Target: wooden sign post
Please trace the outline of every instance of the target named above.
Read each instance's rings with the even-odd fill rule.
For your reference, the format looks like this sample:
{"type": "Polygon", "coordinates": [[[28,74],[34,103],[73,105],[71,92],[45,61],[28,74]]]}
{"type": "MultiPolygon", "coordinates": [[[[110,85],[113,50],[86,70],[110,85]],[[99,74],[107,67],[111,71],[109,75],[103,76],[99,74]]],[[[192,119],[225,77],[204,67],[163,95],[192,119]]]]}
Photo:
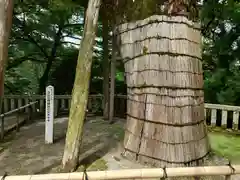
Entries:
{"type": "Polygon", "coordinates": [[[46,87],[46,102],[45,121],[45,143],[48,144],[52,144],[53,142],[53,129],[54,113],[54,87],[50,85],[46,87]]]}

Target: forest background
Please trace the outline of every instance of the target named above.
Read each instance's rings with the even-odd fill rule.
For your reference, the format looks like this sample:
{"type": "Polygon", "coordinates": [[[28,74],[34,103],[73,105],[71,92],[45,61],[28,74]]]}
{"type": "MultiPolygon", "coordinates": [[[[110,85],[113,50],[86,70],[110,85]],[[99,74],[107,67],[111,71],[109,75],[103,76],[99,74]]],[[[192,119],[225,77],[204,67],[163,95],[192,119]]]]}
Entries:
{"type": "MultiPolygon", "coordinates": [[[[45,93],[45,87],[50,84],[55,87],[55,94],[71,94],[75,75],[77,59],[84,26],[84,14],[85,10],[82,4],[73,1],[71,2],[63,0],[54,1],[50,3],[46,0],[39,1],[29,0],[16,0],[14,5],[13,22],[9,46],[9,57],[5,75],[5,94],[41,94],[45,93]]],[[[240,3],[233,0],[225,0],[219,1],[213,0],[209,0],[202,3],[201,15],[203,42],[202,50],[203,54],[204,84],[205,102],[219,104],[240,105],[240,3]]],[[[111,55],[111,28],[104,30],[103,26],[104,20],[104,12],[100,10],[100,20],[98,26],[92,69],[90,89],[90,94],[103,94],[103,90],[104,72],[109,71],[111,55]],[[103,37],[108,37],[108,44],[104,46],[103,37]]],[[[126,86],[124,80],[124,66],[119,60],[116,65],[116,94],[126,94],[126,86]]]]}

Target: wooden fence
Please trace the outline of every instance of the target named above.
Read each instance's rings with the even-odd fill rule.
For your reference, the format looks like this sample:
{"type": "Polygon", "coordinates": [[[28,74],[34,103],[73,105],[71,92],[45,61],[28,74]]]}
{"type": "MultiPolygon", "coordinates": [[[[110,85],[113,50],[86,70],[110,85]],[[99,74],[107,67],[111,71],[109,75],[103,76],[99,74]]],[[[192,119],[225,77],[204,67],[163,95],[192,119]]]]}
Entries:
{"type": "Polygon", "coordinates": [[[0,179],[13,180],[82,180],[86,179],[95,180],[109,180],[132,179],[165,179],[173,177],[188,177],[211,176],[219,176],[224,177],[225,180],[231,180],[231,175],[240,174],[240,165],[233,165],[231,166],[217,166],[195,167],[191,167],[169,168],[135,169],[116,170],[108,171],[103,171],[81,172],[66,173],[50,174],[26,175],[6,176],[8,177],[0,176],[0,179]]]}
{"type": "Polygon", "coordinates": [[[27,104],[19,106],[16,108],[9,111],[7,111],[2,114],[0,114],[0,125],[1,129],[0,134],[0,140],[2,140],[4,139],[4,135],[9,132],[15,129],[18,131],[19,131],[19,126],[25,122],[27,120],[31,120],[32,116],[32,106],[34,106],[36,105],[38,101],[34,101],[36,102],[30,102],[27,104]],[[23,114],[21,113],[25,111],[26,113],[26,119],[24,115],[23,118],[22,120],[21,117],[23,114]],[[5,118],[10,116],[14,116],[15,117],[11,120],[12,119],[5,119],[5,118]],[[6,124],[6,128],[5,126],[6,124]]]}
{"type": "MultiPolygon", "coordinates": [[[[211,104],[205,103],[205,115],[208,125],[214,125],[226,127],[232,129],[240,130],[240,124],[239,122],[240,118],[239,114],[240,112],[240,107],[236,106],[223,105],[217,104],[211,104]]],[[[30,96],[24,95],[6,95],[4,98],[3,111],[6,112],[22,106],[23,104],[27,104],[31,101],[37,101],[40,103],[32,105],[33,112],[37,111],[41,113],[45,113],[45,95],[34,95],[30,96]]],[[[70,107],[71,95],[54,95],[54,112],[56,117],[61,111],[68,111],[70,107]]],[[[126,104],[127,100],[126,95],[115,95],[114,115],[118,117],[125,118],[126,110],[126,104]]],[[[103,102],[102,104],[103,95],[90,95],[88,102],[88,112],[93,113],[101,113],[103,108],[103,102]]],[[[30,111],[27,107],[24,111],[30,111]]]]}

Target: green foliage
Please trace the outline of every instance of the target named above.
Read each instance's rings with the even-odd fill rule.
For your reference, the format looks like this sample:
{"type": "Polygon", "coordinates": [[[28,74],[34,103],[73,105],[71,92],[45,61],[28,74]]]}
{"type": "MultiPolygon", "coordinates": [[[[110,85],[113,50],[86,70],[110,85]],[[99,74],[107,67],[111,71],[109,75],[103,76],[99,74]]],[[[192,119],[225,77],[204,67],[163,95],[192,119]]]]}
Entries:
{"type": "MultiPolygon", "coordinates": [[[[83,30],[84,7],[86,7],[87,1],[46,0],[39,1],[27,0],[23,1],[15,0],[13,23],[11,37],[9,47],[9,60],[6,75],[5,89],[6,93],[38,93],[40,80],[43,78],[44,73],[47,74],[45,78],[47,84],[50,83],[54,85],[57,94],[67,94],[71,93],[75,72],[79,44],[83,30]],[[47,65],[52,61],[49,71],[47,73],[47,65]],[[60,30],[59,43],[57,40],[57,34],[60,30]]],[[[204,1],[201,11],[202,32],[204,37],[203,42],[203,63],[205,83],[204,85],[205,93],[205,98],[206,102],[239,105],[240,105],[240,66],[235,64],[240,61],[240,3],[233,0],[226,0],[220,1],[212,0],[204,1]]],[[[96,42],[94,50],[94,60],[92,68],[92,75],[90,89],[91,93],[95,94],[102,93],[102,73],[103,69],[102,64],[103,55],[102,46],[102,25],[101,21],[104,16],[102,16],[99,23],[96,42]]],[[[118,63],[116,73],[116,93],[126,94],[126,86],[124,80],[124,68],[122,63],[118,63]]],[[[111,52],[108,57],[111,58],[111,52]]]]}
{"type": "Polygon", "coordinates": [[[203,64],[205,80],[205,98],[207,102],[225,104],[240,105],[240,81],[239,77],[240,73],[240,66],[236,64],[240,59],[240,51],[239,47],[240,43],[240,3],[232,0],[217,1],[213,0],[209,0],[204,3],[201,14],[204,31],[203,32],[204,37],[203,52],[203,64]]]}
{"type": "Polygon", "coordinates": [[[26,91],[35,92],[36,94],[39,86],[39,82],[43,75],[47,73],[46,80],[47,82],[49,75],[56,65],[60,63],[59,61],[65,57],[64,53],[66,46],[70,43],[65,39],[72,36],[81,35],[83,28],[81,18],[83,14],[83,8],[79,6],[74,6],[70,3],[64,5],[64,7],[47,1],[38,2],[29,0],[24,1],[15,1],[13,23],[9,49],[9,58],[6,76],[6,93],[10,92],[15,93],[7,87],[10,83],[12,89],[17,89],[19,93],[23,93],[26,91]],[[14,83],[14,79],[24,86],[23,88],[18,87],[17,83],[14,83]],[[46,72],[46,66],[50,64],[50,68],[49,72],[46,72]],[[14,74],[22,77],[10,79],[14,74]],[[29,83],[22,82],[22,79],[27,79],[29,83]],[[13,74],[14,71],[23,73],[17,73],[13,74]]]}
{"type": "MultiPolygon", "coordinates": [[[[6,75],[5,88],[6,94],[11,93],[25,93],[29,92],[34,93],[38,93],[42,81],[44,86],[50,83],[56,86],[56,93],[59,94],[71,93],[73,81],[75,74],[76,63],[79,44],[83,30],[83,26],[84,8],[75,2],[70,2],[63,0],[44,0],[40,2],[29,0],[23,1],[19,0],[15,1],[13,23],[9,49],[9,58],[6,75]],[[46,69],[49,64],[50,69],[46,69]]],[[[102,25],[100,21],[97,33],[97,42],[95,45],[91,88],[93,93],[101,93],[102,89],[102,70],[103,68],[101,64],[103,54],[102,49],[102,25]]]]}

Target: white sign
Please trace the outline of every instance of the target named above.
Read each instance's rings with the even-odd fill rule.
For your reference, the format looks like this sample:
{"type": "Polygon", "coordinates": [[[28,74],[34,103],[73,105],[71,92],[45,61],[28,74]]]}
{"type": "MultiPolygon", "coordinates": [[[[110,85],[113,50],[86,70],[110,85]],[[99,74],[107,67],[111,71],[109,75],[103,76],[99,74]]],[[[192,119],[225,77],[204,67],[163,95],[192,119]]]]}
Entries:
{"type": "Polygon", "coordinates": [[[54,113],[54,87],[52,86],[47,86],[46,89],[46,100],[45,123],[45,143],[48,144],[52,144],[53,142],[53,129],[54,113]]]}

